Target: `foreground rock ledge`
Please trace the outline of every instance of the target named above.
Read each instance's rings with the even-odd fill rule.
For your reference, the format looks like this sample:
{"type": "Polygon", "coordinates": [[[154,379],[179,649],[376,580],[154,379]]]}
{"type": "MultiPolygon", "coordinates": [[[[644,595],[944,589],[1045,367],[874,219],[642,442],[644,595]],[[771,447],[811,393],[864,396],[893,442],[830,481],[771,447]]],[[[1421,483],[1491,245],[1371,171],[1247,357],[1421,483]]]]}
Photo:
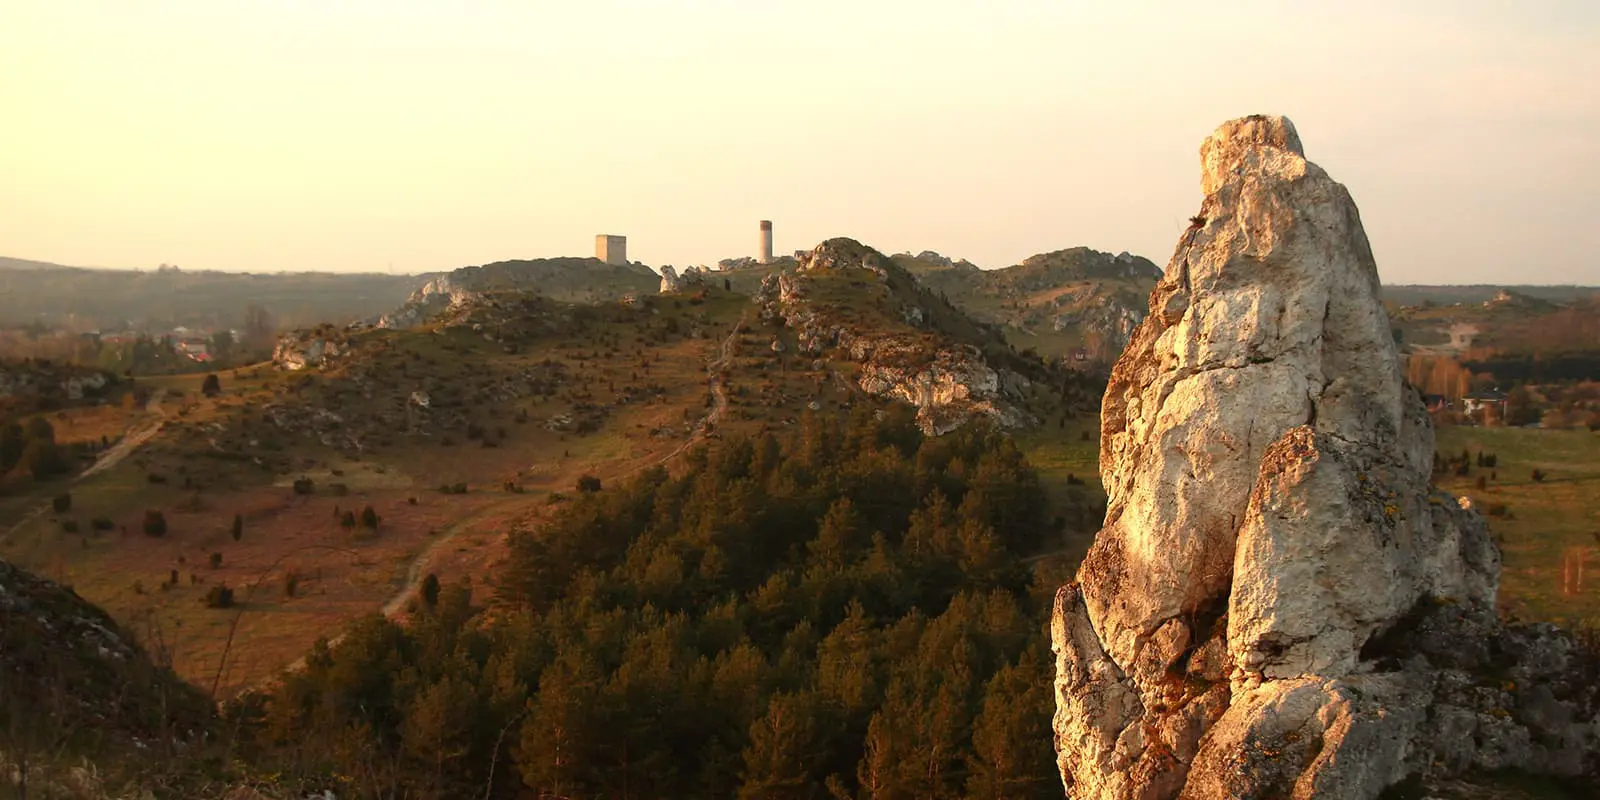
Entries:
{"type": "Polygon", "coordinates": [[[1224,123],[1201,147],[1203,203],[1150,299],[1150,312],[1116,365],[1103,402],[1100,464],[1109,501],[1106,520],[1074,582],[1059,590],[1051,627],[1057,661],[1055,743],[1067,795],[1077,799],[1374,798],[1393,784],[1472,770],[1518,769],[1582,775],[1600,734],[1593,683],[1582,675],[1584,656],[1565,635],[1551,627],[1503,628],[1494,615],[1500,556],[1479,516],[1429,487],[1435,433],[1418,394],[1404,383],[1372,254],[1355,205],[1345,188],[1306,159],[1295,126],[1284,117],[1253,116],[1224,123]]]}

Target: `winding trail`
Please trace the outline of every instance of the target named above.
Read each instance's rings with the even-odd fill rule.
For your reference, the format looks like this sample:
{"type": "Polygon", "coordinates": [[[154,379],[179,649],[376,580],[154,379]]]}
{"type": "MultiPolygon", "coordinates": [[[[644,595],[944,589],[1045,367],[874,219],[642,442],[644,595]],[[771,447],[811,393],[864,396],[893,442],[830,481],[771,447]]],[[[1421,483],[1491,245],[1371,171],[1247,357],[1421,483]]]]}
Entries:
{"type": "MultiPolygon", "coordinates": [[[[730,333],[721,343],[716,357],[707,364],[708,381],[713,397],[713,409],[697,422],[689,439],[649,466],[657,466],[669,462],[703,439],[706,433],[718,423],[729,406],[726,384],[726,372],[734,356],[737,339],[747,321],[746,315],[742,314],[730,333]]],[[[457,523],[439,535],[410,562],[404,584],[381,608],[385,616],[395,616],[418,593],[434,554],[446,545],[471,522],[470,518],[457,523]]],[[[480,516],[485,512],[520,501],[508,500],[488,507],[473,516],[480,516]]],[[[625,473],[622,477],[644,469],[640,468],[625,473]]]]}
{"type": "MultiPolygon", "coordinates": [[[[101,454],[95,463],[71,479],[70,484],[75,485],[90,477],[115,467],[160,432],[168,419],[160,403],[166,393],[166,389],[158,388],[152,393],[145,410],[158,416],[154,421],[130,426],[119,441],[101,454]]],[[[45,502],[20,517],[5,529],[5,534],[9,535],[51,511],[53,507],[52,502],[45,502]]]]}
{"type": "Polygon", "coordinates": [[[696,422],[689,438],[664,456],[645,467],[638,468],[619,477],[625,477],[649,467],[659,466],[674,459],[705,438],[706,434],[719,422],[729,405],[726,384],[726,373],[733,360],[736,341],[747,321],[747,311],[740,316],[729,335],[721,342],[717,357],[709,362],[707,367],[708,384],[713,397],[713,409],[696,422]]]}

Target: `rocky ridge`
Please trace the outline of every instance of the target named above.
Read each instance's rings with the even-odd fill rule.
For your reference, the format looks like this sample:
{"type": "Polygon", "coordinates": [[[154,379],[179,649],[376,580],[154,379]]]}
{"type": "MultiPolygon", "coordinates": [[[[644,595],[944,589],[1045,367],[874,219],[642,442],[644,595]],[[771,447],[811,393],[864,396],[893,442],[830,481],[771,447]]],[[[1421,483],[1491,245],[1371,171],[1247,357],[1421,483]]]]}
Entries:
{"type": "Polygon", "coordinates": [[[913,273],[929,288],[942,293],[964,311],[985,322],[1007,326],[1029,337],[1037,337],[1042,333],[1066,334],[1064,337],[1020,338],[1016,341],[1063,356],[1062,344],[1091,345],[1096,355],[1113,355],[1121,350],[1145,315],[1144,299],[1161,276],[1161,270],[1148,260],[1125,252],[1114,255],[1081,246],[1032,256],[1014,266],[984,271],[965,261],[955,261],[930,251],[895,256],[895,261],[913,273]]]}
{"type": "Polygon", "coordinates": [[[1256,116],[1224,123],[1201,147],[1203,204],[1149,300],[1149,312],[1112,372],[1102,412],[1101,469],[1109,499],[1105,523],[1074,582],[1059,590],[1051,628],[1057,658],[1055,740],[1066,793],[1077,799],[1374,798],[1399,782],[1505,768],[1573,775],[1583,773],[1597,743],[1596,693],[1582,651],[1554,628],[1503,628],[1494,617],[1500,557],[1479,515],[1429,487],[1434,430],[1418,396],[1403,380],[1388,320],[1378,297],[1378,273],[1356,208],[1346,189],[1305,158],[1297,132],[1286,118],[1256,116]]]}
{"type": "Polygon", "coordinates": [[[499,262],[425,276],[426,282],[414,292],[400,308],[371,320],[368,324],[381,328],[410,328],[424,323],[441,313],[478,302],[488,294],[505,291],[532,292],[555,300],[584,303],[619,300],[630,295],[649,294],[658,284],[657,274],[640,264],[610,265],[596,259],[567,257],[499,262]]]}
{"type": "MultiPolygon", "coordinates": [[[[796,271],[770,274],[753,297],[765,320],[781,319],[794,336],[799,354],[815,358],[831,353],[860,365],[857,386],[868,394],[907,402],[918,408],[918,424],[928,435],[942,435],[977,417],[991,418],[1003,426],[1016,427],[1033,422],[1013,401],[1028,386],[1028,379],[1017,372],[989,365],[974,337],[930,335],[937,318],[960,316],[957,311],[921,287],[913,276],[886,256],[852,239],[836,238],[825,241],[801,258],[796,271]],[[865,297],[850,297],[851,301],[869,302],[888,319],[871,326],[843,313],[844,305],[828,295],[830,279],[860,272],[871,273],[878,290],[865,297]]],[[[974,331],[982,330],[963,318],[974,331]]]]}

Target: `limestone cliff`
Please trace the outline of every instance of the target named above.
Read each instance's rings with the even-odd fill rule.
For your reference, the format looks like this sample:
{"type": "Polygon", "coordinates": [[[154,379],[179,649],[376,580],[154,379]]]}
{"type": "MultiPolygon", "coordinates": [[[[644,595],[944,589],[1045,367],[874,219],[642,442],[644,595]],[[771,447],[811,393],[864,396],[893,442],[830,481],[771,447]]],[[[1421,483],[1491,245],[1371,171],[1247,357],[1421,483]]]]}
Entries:
{"type": "Polygon", "coordinates": [[[1479,516],[1429,488],[1434,431],[1417,394],[1403,381],[1373,258],[1355,204],[1342,186],[1305,158],[1298,135],[1287,118],[1256,116],[1225,123],[1201,147],[1203,202],[1149,301],[1149,313],[1115,367],[1103,403],[1101,469],[1109,499],[1106,520],[1074,582],[1059,590],[1051,629],[1057,660],[1056,745],[1067,795],[1080,799],[1371,798],[1406,778],[1465,769],[1507,767],[1577,773],[1596,740],[1594,690],[1567,679],[1576,657],[1568,641],[1549,631],[1506,631],[1494,619],[1500,557],[1479,516]]]}

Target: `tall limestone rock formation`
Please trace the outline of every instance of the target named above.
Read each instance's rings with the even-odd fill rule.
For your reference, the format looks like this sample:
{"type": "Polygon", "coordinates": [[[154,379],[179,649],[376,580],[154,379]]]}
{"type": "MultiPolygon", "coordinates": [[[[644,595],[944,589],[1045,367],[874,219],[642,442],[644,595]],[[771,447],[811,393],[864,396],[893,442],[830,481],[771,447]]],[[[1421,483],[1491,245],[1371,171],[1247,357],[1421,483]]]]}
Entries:
{"type": "Polygon", "coordinates": [[[1372,798],[1402,780],[1474,768],[1580,773],[1596,738],[1594,691],[1573,673],[1580,658],[1570,640],[1552,629],[1504,629],[1494,619],[1500,557],[1479,516],[1429,488],[1435,436],[1419,396],[1403,381],[1371,251],[1355,205],[1344,187],[1305,159],[1296,129],[1286,118],[1255,116],[1224,123],[1201,147],[1203,204],[1149,301],[1150,312],[1114,369],[1103,403],[1101,466],[1109,502],[1105,523],[1074,582],[1058,591],[1051,633],[1057,658],[1055,739],[1067,794],[1077,799],[1372,798]]]}

